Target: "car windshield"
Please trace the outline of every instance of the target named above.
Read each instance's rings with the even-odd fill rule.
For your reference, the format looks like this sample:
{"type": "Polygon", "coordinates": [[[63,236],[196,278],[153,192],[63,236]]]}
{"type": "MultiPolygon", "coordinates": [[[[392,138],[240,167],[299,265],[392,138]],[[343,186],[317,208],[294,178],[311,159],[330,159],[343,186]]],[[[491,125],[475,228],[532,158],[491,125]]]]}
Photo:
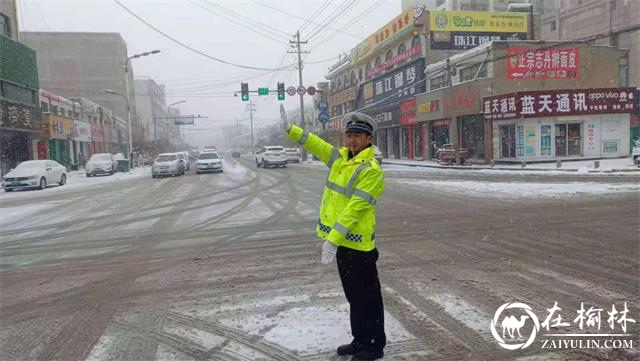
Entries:
{"type": "Polygon", "coordinates": [[[201,153],[198,158],[199,159],[217,159],[219,158],[217,154],[212,152],[208,152],[210,153],[201,153]]]}
{"type": "Polygon", "coordinates": [[[95,154],[97,155],[93,155],[90,160],[93,161],[111,161],[111,156],[107,154],[95,154]]]}
{"type": "Polygon", "coordinates": [[[155,162],[168,162],[177,160],[177,159],[176,155],[163,155],[165,156],[160,156],[155,159],[155,162]]]}
{"type": "Polygon", "coordinates": [[[626,360],[640,358],[640,0],[0,0],[0,360],[291,360],[626,360]],[[9,172],[29,167],[39,171],[9,172]]]}

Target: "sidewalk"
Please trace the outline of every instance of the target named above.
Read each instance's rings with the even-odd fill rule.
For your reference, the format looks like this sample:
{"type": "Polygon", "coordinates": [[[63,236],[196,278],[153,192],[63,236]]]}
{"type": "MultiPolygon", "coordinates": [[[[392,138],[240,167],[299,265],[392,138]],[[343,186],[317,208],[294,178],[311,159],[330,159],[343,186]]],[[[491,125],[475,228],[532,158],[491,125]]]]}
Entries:
{"type": "Polygon", "coordinates": [[[439,164],[435,161],[412,160],[390,159],[383,159],[383,164],[389,164],[416,167],[421,167],[441,169],[480,170],[521,171],[548,171],[565,172],[588,173],[616,173],[631,172],[640,174],[640,167],[634,165],[630,157],[628,158],[599,159],[599,168],[594,168],[594,160],[584,161],[563,161],[560,169],[556,167],[556,162],[530,164],[523,168],[520,164],[497,164],[493,167],[483,164],[478,164],[461,166],[453,165],[439,164]]]}

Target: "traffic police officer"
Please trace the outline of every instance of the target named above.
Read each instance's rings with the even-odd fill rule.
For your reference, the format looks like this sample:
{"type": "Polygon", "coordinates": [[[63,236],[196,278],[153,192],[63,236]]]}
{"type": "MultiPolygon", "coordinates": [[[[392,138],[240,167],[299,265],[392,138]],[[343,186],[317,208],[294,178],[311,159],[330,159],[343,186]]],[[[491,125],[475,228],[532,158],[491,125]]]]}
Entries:
{"type": "Polygon", "coordinates": [[[354,355],[352,360],[373,360],[383,357],[383,349],[386,343],[384,328],[384,310],[376,264],[378,253],[375,243],[375,206],[384,189],[383,171],[374,157],[373,137],[377,128],[376,122],[364,113],[354,112],[344,115],[346,147],[336,148],[315,135],[295,125],[291,125],[287,132],[290,139],[297,142],[327,165],[330,169],[324,188],[321,204],[319,221],[316,229],[317,235],[325,241],[322,247],[322,264],[331,263],[336,257],[339,272],[344,292],[350,306],[350,320],[353,339],[351,343],[338,347],[337,351],[338,355],[354,355]]]}

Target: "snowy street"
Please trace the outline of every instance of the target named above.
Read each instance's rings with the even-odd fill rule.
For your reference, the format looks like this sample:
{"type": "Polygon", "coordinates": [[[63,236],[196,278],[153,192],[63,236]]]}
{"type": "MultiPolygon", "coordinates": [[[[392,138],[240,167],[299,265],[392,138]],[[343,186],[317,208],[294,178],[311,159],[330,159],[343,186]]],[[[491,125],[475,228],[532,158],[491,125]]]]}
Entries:
{"type": "MultiPolygon", "coordinates": [[[[320,242],[315,235],[321,193],[328,169],[318,162],[289,165],[282,169],[257,169],[251,159],[225,160],[224,173],[196,175],[193,169],[182,177],[153,179],[147,167],[109,177],[85,178],[81,172],[71,174],[67,185],[39,191],[24,191],[0,194],[0,360],[347,360],[334,354],[337,345],[350,342],[349,308],[343,294],[335,263],[326,267],[320,264],[320,242]]],[[[563,309],[563,320],[573,321],[581,304],[605,308],[628,303],[630,319],[640,319],[637,306],[640,301],[638,232],[640,225],[640,174],[615,175],[502,172],[421,168],[384,164],[386,189],[378,204],[377,241],[380,257],[378,264],[384,300],[387,341],[384,360],[582,360],[596,350],[545,350],[537,346],[514,352],[499,348],[489,327],[497,309],[506,302],[521,302],[533,307],[541,321],[556,301],[563,309]]],[[[639,355],[614,349],[609,359],[633,359],[639,355]]],[[[628,323],[626,332],[638,338],[638,323],[628,323]]]]}

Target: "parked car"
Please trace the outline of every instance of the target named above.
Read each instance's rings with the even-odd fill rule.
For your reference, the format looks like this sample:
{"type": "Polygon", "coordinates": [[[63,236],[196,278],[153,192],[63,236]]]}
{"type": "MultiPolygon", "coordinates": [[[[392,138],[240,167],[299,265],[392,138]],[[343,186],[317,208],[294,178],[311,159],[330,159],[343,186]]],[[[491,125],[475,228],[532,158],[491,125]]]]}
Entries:
{"type": "Polygon", "coordinates": [[[263,146],[256,154],[256,163],[257,167],[262,167],[277,166],[286,167],[287,161],[287,155],[284,150],[283,146],[263,146]]]}
{"type": "Polygon", "coordinates": [[[113,155],[109,153],[97,153],[92,155],[88,162],[85,165],[86,176],[88,177],[95,176],[101,174],[105,174],[112,175],[116,172],[117,162],[113,155]]]}
{"type": "Polygon", "coordinates": [[[231,154],[232,158],[240,158],[241,156],[241,151],[236,149],[232,150],[231,149],[231,154]]]}
{"type": "Polygon", "coordinates": [[[377,146],[373,145],[374,151],[374,157],[381,166],[382,163],[383,154],[382,153],[377,146]]]}
{"type": "Polygon", "coordinates": [[[5,192],[10,192],[16,189],[26,189],[30,188],[45,189],[47,185],[56,183],[62,186],[66,184],[67,178],[66,168],[57,162],[52,160],[33,160],[22,162],[15,168],[2,177],[2,184],[5,192]]]}
{"type": "Polygon", "coordinates": [[[196,173],[198,174],[206,172],[223,172],[223,165],[221,157],[215,152],[204,152],[199,154],[198,159],[196,162],[196,173]]]}
{"type": "Polygon", "coordinates": [[[161,153],[154,161],[152,167],[152,177],[154,178],[164,176],[181,176],[184,172],[184,168],[182,162],[178,159],[178,154],[174,153],[161,153]]]}
{"type": "Polygon", "coordinates": [[[635,143],[635,144],[632,150],[632,157],[634,164],[640,166],[640,140],[636,140],[635,143]]]}
{"type": "Polygon", "coordinates": [[[293,162],[300,163],[302,162],[302,158],[299,149],[295,148],[285,148],[284,150],[287,156],[287,160],[289,163],[293,162]]]}

